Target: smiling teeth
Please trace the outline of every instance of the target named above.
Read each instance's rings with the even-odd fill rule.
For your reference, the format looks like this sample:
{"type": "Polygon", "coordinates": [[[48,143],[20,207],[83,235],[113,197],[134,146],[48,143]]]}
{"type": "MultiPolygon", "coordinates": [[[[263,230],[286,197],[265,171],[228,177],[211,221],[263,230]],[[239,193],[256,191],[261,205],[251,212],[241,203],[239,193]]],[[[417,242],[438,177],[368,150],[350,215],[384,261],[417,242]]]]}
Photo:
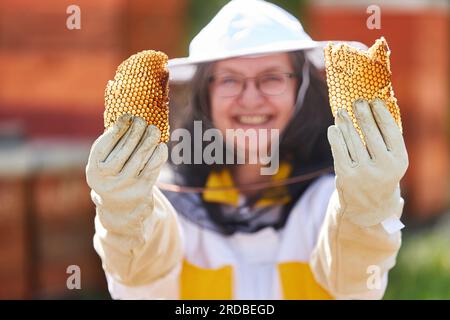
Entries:
{"type": "Polygon", "coordinates": [[[247,124],[261,124],[267,122],[267,121],[269,118],[268,116],[264,115],[259,115],[257,116],[238,116],[237,119],[240,123],[247,124]]]}

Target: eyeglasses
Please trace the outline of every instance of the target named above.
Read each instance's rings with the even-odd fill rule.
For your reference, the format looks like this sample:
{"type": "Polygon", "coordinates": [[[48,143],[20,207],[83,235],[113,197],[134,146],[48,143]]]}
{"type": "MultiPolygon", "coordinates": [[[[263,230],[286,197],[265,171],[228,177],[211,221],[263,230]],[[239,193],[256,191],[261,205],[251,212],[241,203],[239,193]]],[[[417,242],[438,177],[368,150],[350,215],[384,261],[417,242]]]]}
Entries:
{"type": "Polygon", "coordinates": [[[297,78],[297,75],[293,73],[267,73],[254,77],[245,77],[235,74],[227,74],[223,74],[213,75],[210,79],[211,84],[214,86],[215,94],[221,97],[232,97],[239,96],[245,88],[248,80],[254,80],[257,89],[264,95],[271,96],[275,96],[283,94],[288,86],[289,79],[297,78]]]}

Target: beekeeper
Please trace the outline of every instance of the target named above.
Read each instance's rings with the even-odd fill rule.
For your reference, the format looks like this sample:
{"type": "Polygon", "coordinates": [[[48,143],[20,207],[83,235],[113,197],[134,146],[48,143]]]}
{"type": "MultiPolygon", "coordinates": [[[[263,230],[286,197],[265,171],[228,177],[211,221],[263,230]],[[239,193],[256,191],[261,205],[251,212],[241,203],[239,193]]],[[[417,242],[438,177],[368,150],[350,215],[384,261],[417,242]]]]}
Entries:
{"type": "MultiPolygon", "coordinates": [[[[183,126],[191,133],[193,121],[201,121],[205,128],[215,128],[224,134],[227,129],[275,129],[280,131],[279,151],[280,165],[275,175],[261,175],[261,164],[195,164],[169,165],[177,190],[168,188],[164,195],[156,185],[161,168],[168,160],[168,147],[159,141],[160,131],[138,117],[124,116],[93,143],[86,171],[87,179],[96,208],[94,246],[102,261],[111,297],[122,299],[380,299],[386,289],[388,272],[394,265],[401,241],[401,215],[404,202],[400,194],[399,182],[408,167],[408,159],[402,135],[382,101],[356,101],[354,106],[359,123],[366,135],[367,149],[362,143],[347,112],[340,112],[334,121],[329,106],[326,86],[320,73],[322,44],[311,39],[304,31],[298,20],[277,6],[261,0],[234,0],[229,2],[191,42],[188,57],[170,60],[171,81],[191,83],[191,113],[183,126]]],[[[255,148],[237,143],[233,148],[256,152],[255,148]]],[[[265,148],[276,142],[270,139],[256,148],[265,148]]],[[[228,145],[223,153],[232,151],[228,145]]]]}

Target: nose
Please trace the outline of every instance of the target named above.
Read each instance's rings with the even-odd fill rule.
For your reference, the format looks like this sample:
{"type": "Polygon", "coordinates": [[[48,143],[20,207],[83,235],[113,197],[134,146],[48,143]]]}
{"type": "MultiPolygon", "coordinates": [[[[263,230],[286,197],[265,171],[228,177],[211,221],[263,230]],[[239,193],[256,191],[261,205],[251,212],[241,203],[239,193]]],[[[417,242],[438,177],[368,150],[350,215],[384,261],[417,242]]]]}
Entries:
{"type": "Polygon", "coordinates": [[[264,98],[259,89],[257,88],[256,83],[253,79],[248,79],[245,84],[243,89],[241,93],[238,97],[238,101],[240,105],[240,107],[247,109],[252,109],[259,108],[263,102],[264,98]]]}

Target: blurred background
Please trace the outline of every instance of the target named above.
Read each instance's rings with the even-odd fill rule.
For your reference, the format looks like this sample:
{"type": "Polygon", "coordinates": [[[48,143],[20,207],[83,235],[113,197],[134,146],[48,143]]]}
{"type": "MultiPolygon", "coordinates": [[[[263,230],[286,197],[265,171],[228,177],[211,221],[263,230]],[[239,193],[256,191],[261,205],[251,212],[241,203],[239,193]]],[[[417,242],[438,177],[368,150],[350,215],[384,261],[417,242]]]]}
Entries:
{"type": "MultiPolygon", "coordinates": [[[[0,5],[0,299],[45,298],[109,298],[100,261],[92,247],[94,209],[85,180],[84,171],[90,146],[103,129],[103,95],[106,82],[112,78],[119,63],[135,52],[146,49],[162,50],[172,58],[187,55],[189,41],[216,13],[228,1],[220,0],[75,0],[1,0],[0,5]],[[81,271],[81,290],[69,290],[66,285],[69,265],[78,265],[81,271]],[[75,11],[67,10],[72,4],[80,8],[80,29],[69,29],[66,24],[75,11]]],[[[391,273],[386,299],[450,299],[450,225],[449,202],[450,197],[449,110],[449,1],[428,0],[390,1],[325,0],[321,1],[279,0],[274,2],[299,17],[308,33],[316,40],[357,40],[370,46],[380,36],[386,37],[391,49],[392,82],[402,113],[404,132],[410,158],[410,167],[402,183],[402,190],[406,203],[403,220],[406,226],[397,265],[391,273]],[[368,29],[367,20],[374,13],[367,8],[372,5],[380,9],[380,29],[368,29]]],[[[177,109],[183,108],[177,97],[182,88],[171,86],[171,121],[177,121],[177,109]]]]}

